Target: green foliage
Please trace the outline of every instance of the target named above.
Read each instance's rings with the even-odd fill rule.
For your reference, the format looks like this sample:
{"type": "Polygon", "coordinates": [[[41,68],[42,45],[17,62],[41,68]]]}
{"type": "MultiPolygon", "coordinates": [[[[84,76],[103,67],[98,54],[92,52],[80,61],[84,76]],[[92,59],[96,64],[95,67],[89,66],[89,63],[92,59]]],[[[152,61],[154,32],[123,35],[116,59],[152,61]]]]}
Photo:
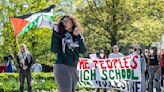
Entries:
{"type": "MultiPolygon", "coordinates": [[[[49,91],[53,89],[57,89],[57,87],[56,83],[54,79],[54,74],[52,73],[32,73],[32,82],[33,90],[45,90],[49,91]]],[[[19,79],[18,73],[1,73],[0,76],[0,88],[4,88],[2,89],[6,92],[14,92],[12,91],[18,92],[19,88],[19,82],[18,77],[19,79]]],[[[27,85],[25,81],[25,90],[27,90],[27,85]]]]}

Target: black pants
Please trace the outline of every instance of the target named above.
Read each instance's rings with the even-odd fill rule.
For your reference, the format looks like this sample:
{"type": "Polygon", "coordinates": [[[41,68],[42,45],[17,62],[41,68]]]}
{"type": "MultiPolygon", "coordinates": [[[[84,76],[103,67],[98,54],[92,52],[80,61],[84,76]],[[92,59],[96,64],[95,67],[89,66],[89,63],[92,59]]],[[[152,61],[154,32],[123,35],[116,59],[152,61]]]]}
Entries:
{"type": "Polygon", "coordinates": [[[25,77],[27,79],[28,91],[28,92],[32,92],[32,88],[31,81],[32,77],[31,79],[31,71],[30,70],[26,70],[20,69],[19,74],[20,88],[20,92],[24,92],[24,85],[25,77]]]}
{"type": "Polygon", "coordinates": [[[164,78],[164,67],[161,67],[161,86],[164,86],[163,82],[164,78]]]}

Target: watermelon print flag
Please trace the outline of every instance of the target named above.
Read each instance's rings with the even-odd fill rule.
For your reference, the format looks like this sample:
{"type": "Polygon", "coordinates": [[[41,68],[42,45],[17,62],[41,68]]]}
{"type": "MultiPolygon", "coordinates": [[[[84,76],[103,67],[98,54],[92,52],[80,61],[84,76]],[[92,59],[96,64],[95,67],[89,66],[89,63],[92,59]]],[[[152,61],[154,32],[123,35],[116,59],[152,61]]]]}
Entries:
{"type": "Polygon", "coordinates": [[[17,37],[21,36],[22,35],[26,32],[30,30],[29,29],[33,27],[34,26],[38,26],[36,27],[41,28],[45,27],[43,28],[48,28],[52,29],[51,24],[51,20],[53,19],[51,19],[53,15],[52,10],[55,6],[56,5],[53,5],[49,6],[49,7],[37,12],[25,14],[26,15],[12,17],[10,18],[11,20],[14,31],[14,35],[17,37]]]}

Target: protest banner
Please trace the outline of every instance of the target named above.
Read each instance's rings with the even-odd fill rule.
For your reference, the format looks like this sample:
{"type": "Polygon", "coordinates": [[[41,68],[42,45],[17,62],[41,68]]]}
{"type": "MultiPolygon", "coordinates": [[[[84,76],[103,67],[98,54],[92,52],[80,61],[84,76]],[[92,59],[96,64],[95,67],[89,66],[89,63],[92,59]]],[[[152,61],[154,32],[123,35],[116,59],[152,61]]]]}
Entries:
{"type": "Polygon", "coordinates": [[[128,92],[140,92],[141,88],[141,72],[140,61],[140,57],[136,55],[132,56],[127,56],[120,58],[99,59],[93,59],[81,58],[79,59],[78,68],[77,66],[79,73],[79,85],[81,85],[83,87],[102,88],[110,88],[127,91],[128,92]]]}

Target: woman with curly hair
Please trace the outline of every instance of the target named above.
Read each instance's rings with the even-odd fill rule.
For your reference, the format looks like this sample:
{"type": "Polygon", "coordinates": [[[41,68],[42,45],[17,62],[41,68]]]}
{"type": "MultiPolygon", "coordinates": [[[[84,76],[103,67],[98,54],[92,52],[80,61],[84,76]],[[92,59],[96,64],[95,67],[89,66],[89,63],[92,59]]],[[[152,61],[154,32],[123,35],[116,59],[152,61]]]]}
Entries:
{"type": "Polygon", "coordinates": [[[58,91],[61,92],[75,92],[75,88],[79,78],[78,79],[77,66],[80,52],[81,54],[85,53],[86,49],[85,49],[83,36],[82,35],[81,36],[82,28],[78,20],[74,17],[70,15],[64,15],[57,24],[52,25],[54,31],[53,31],[51,47],[51,51],[55,53],[57,53],[57,59],[54,66],[54,71],[55,79],[57,83],[58,87],[58,91]]]}

